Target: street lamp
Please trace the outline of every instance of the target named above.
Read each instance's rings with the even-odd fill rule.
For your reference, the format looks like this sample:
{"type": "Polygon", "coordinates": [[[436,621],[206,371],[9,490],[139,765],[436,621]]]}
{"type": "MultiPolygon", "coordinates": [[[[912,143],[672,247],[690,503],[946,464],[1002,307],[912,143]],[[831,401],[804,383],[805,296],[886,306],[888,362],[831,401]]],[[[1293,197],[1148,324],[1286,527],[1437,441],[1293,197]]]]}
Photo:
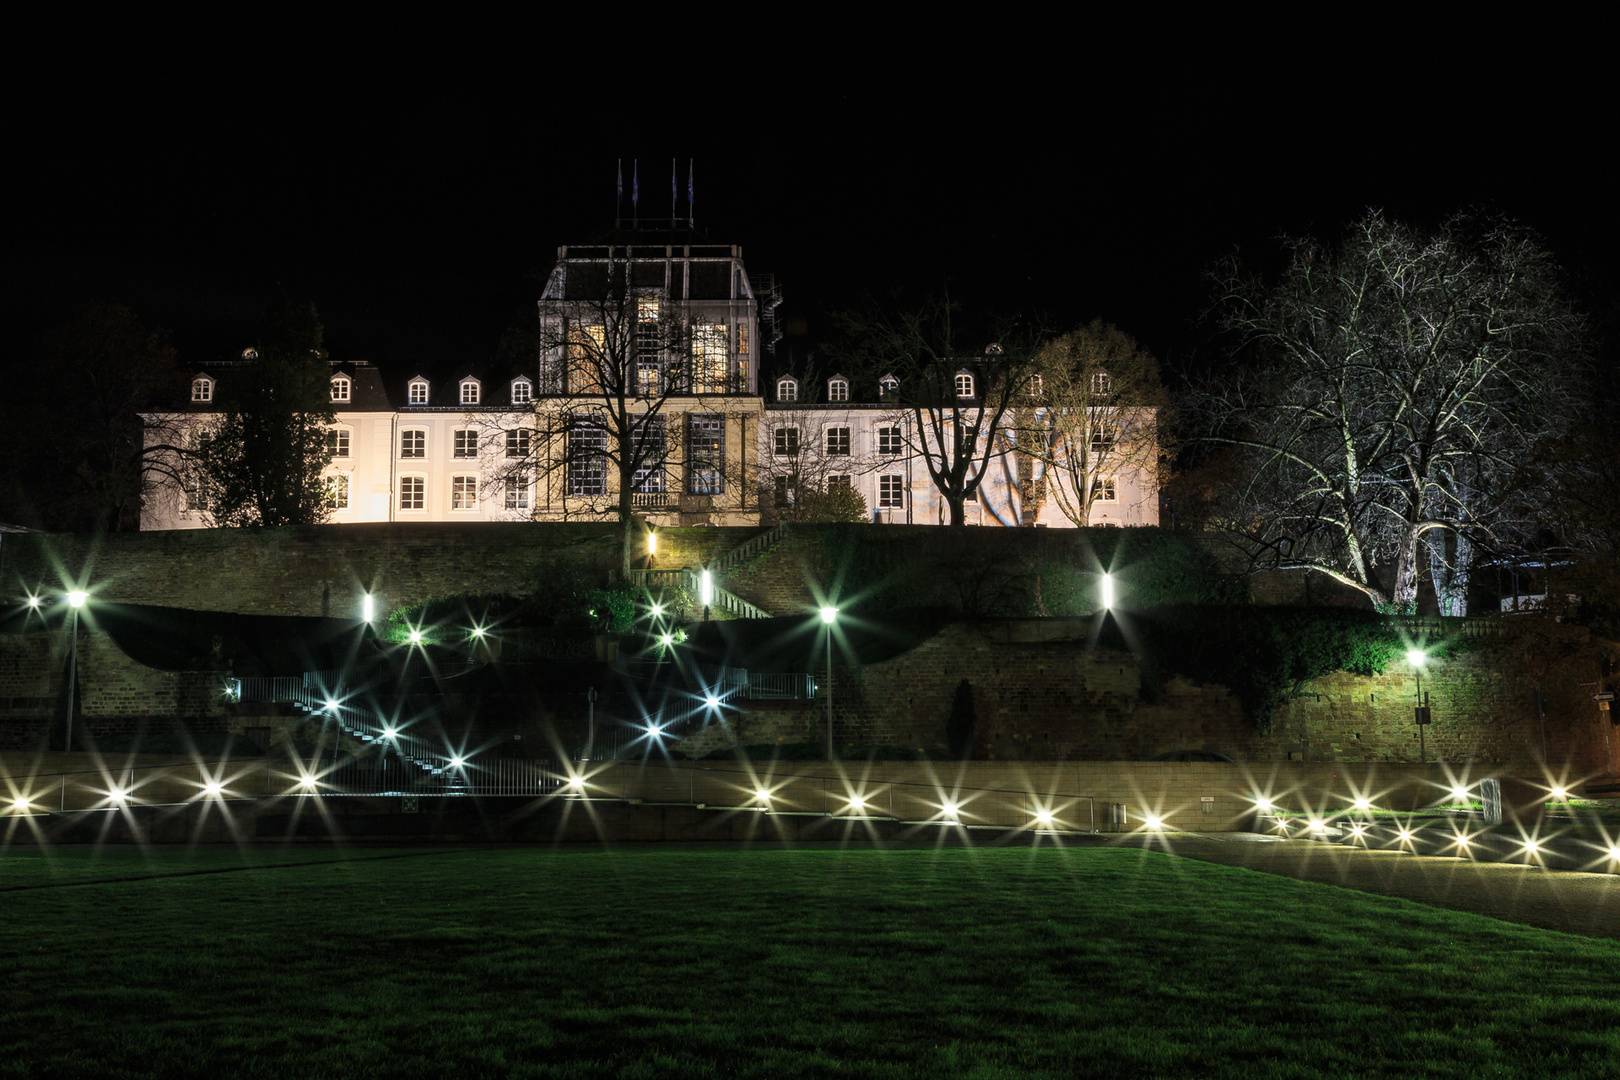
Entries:
{"type": "Polygon", "coordinates": [[[1418,727],[1420,739],[1420,763],[1426,762],[1425,730],[1430,720],[1430,712],[1421,687],[1421,673],[1426,660],[1426,653],[1420,649],[1413,649],[1406,652],[1406,658],[1413,669],[1416,681],[1416,697],[1415,720],[1418,727]]]}
{"type": "Polygon", "coordinates": [[[827,736],[827,760],[832,761],[834,757],[833,728],[833,707],[832,646],[833,626],[839,610],[832,606],[823,606],[818,613],[826,627],[827,647],[827,697],[826,714],[827,736]]]}
{"type": "Polygon", "coordinates": [[[70,656],[67,709],[63,750],[70,752],[72,747],[73,719],[76,703],[77,675],[77,654],[79,610],[85,605],[89,594],[83,590],[72,590],[65,595],[71,611],[70,656]]]}
{"type": "Polygon", "coordinates": [[[1111,573],[1104,572],[1101,577],[1101,602],[1105,610],[1111,610],[1115,602],[1115,594],[1114,583],[1111,573]]]}

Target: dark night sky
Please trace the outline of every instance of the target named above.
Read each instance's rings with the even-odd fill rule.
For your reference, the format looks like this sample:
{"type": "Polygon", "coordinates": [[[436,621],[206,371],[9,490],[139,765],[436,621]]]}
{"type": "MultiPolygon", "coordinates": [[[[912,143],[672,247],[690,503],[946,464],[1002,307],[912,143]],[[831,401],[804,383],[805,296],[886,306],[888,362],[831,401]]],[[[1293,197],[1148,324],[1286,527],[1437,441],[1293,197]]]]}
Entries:
{"type": "Polygon", "coordinates": [[[1190,356],[1208,263],[1237,246],[1262,257],[1279,233],[1333,232],[1369,205],[1420,223],[1467,205],[1491,207],[1537,226],[1598,307],[1617,276],[1613,182],[1614,96],[1597,26],[1444,19],[1374,26],[1371,13],[1315,23],[938,21],[937,8],[888,7],[889,20],[759,6],[669,19],[617,9],[599,25],[547,16],[522,24],[413,22],[402,11],[360,26],[284,12],[261,24],[38,23],[16,34],[8,81],[8,224],[0,244],[8,332],[33,331],[81,299],[123,300],[172,332],[184,359],[213,359],[244,346],[275,283],[318,303],[335,357],[428,367],[487,358],[506,324],[528,313],[558,244],[587,241],[612,222],[614,163],[641,160],[643,205],[667,215],[670,157],[696,158],[698,223],[716,241],[742,243],[751,270],[774,271],[813,338],[828,308],[896,287],[950,287],[971,306],[1047,313],[1060,325],[1107,317],[1174,361],[1190,356]]]}

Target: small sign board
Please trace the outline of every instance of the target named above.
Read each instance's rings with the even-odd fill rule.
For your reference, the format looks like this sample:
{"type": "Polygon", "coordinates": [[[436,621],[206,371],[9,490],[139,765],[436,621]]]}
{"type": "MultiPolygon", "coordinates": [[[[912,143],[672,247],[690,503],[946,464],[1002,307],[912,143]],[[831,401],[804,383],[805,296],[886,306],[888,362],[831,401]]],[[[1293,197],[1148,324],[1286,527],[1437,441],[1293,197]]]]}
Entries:
{"type": "Polygon", "coordinates": [[[1616,693],[1612,691],[1602,691],[1592,694],[1593,700],[1600,702],[1613,702],[1616,698],[1616,693]]]}
{"type": "Polygon", "coordinates": [[[419,813],[419,801],[418,797],[412,796],[406,796],[401,798],[401,813],[419,813]]]}
{"type": "Polygon", "coordinates": [[[1209,797],[1200,797],[1201,810],[1202,814],[1211,815],[1214,813],[1214,797],[1209,797]]]}
{"type": "Polygon", "coordinates": [[[1420,706],[1415,709],[1415,723],[1419,725],[1426,725],[1432,723],[1432,717],[1430,707],[1426,706],[1420,706]]]}

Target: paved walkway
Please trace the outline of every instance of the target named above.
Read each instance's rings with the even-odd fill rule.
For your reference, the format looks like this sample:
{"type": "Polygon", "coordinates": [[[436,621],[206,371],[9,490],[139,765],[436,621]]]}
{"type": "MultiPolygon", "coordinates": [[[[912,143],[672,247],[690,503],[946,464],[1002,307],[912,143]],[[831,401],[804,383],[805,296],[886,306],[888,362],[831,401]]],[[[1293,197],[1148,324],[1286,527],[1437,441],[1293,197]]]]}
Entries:
{"type": "Polygon", "coordinates": [[[1620,938],[1620,873],[1547,872],[1536,867],[1497,863],[1477,863],[1454,857],[1422,856],[1309,841],[1273,840],[1248,834],[1176,834],[1165,838],[1117,841],[1168,850],[1179,856],[1412,900],[1423,903],[1561,931],[1599,937],[1620,938]]]}

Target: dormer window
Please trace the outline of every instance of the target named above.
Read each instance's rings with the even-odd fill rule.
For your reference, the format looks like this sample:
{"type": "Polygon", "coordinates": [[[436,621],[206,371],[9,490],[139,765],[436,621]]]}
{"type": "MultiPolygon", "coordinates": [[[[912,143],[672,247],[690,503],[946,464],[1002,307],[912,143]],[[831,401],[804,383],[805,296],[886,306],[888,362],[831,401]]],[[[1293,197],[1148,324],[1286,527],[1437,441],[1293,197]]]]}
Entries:
{"type": "Polygon", "coordinates": [[[410,382],[408,388],[408,403],[412,405],[424,405],[428,403],[429,397],[429,385],[426,380],[416,379],[410,382]]]}
{"type": "Polygon", "coordinates": [[[1043,394],[1044,387],[1042,375],[1038,374],[1032,374],[1027,385],[1027,393],[1030,398],[1040,398],[1043,394]]]}
{"type": "Polygon", "coordinates": [[[1093,395],[1100,396],[1107,396],[1111,391],[1111,379],[1107,372],[1096,372],[1091,375],[1091,387],[1093,395]]]}
{"type": "Polygon", "coordinates": [[[827,400],[831,402],[844,402],[849,400],[849,382],[841,376],[835,376],[828,381],[827,400]]]}
{"type": "Polygon", "coordinates": [[[880,398],[889,398],[897,394],[899,386],[897,378],[892,375],[886,375],[879,379],[879,392],[880,398]]]}
{"type": "Polygon", "coordinates": [[[782,377],[777,384],[777,401],[785,403],[796,402],[797,398],[798,385],[796,380],[790,377],[782,377]]]}
{"type": "Polygon", "coordinates": [[[974,377],[971,373],[964,370],[957,373],[954,380],[956,397],[960,399],[968,399],[975,397],[975,382],[974,377]]]}
{"type": "Polygon", "coordinates": [[[468,378],[461,381],[459,388],[459,402],[464,405],[474,405],[479,404],[481,387],[478,379],[468,378]]]}
{"type": "Polygon", "coordinates": [[[207,403],[212,402],[213,398],[214,383],[212,379],[205,376],[199,376],[193,380],[191,388],[191,401],[197,403],[207,403]]]}
{"type": "Polygon", "coordinates": [[[513,405],[519,405],[531,403],[533,396],[532,383],[525,377],[520,377],[512,381],[510,398],[513,405]]]}
{"type": "Polygon", "coordinates": [[[349,403],[351,399],[351,379],[340,376],[331,379],[331,401],[335,403],[349,403]]]}

